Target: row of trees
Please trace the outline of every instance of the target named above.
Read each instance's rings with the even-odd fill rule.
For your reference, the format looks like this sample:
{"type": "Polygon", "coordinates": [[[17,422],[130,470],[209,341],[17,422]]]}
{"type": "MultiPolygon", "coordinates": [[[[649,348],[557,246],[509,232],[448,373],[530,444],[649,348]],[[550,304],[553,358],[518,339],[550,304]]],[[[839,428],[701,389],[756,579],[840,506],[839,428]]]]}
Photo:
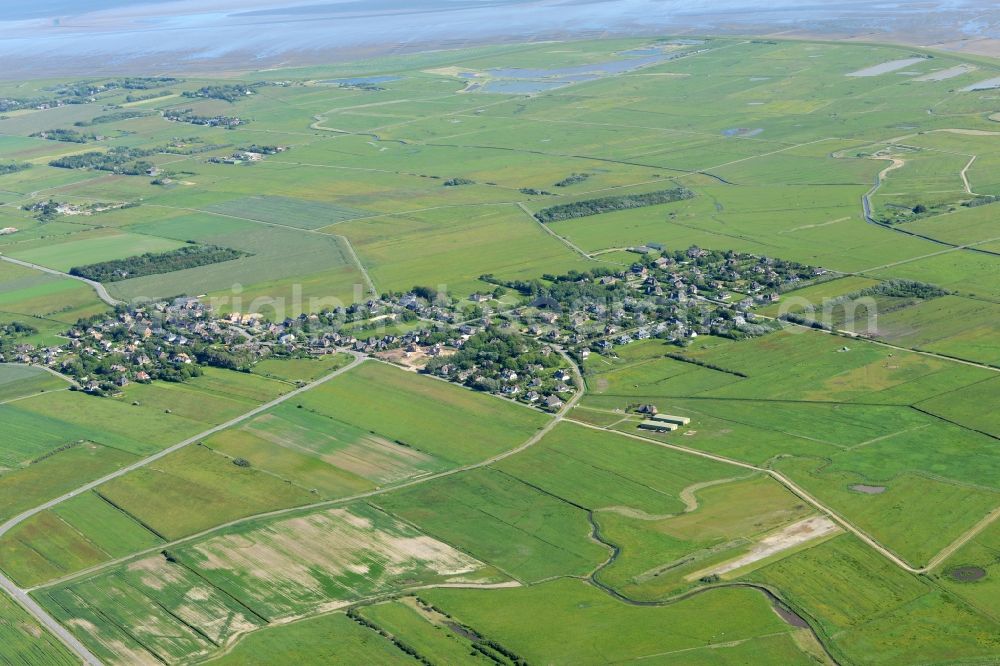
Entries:
{"type": "Polygon", "coordinates": [[[966,207],[976,207],[993,203],[1000,202],[1000,196],[994,195],[983,195],[963,203],[962,205],[966,207]]]}
{"type": "Polygon", "coordinates": [[[692,198],[695,194],[683,186],[671,189],[638,194],[604,197],[596,199],[585,200],[546,208],[535,214],[536,219],[544,223],[565,220],[623,210],[657,205],[692,198]]]}
{"type": "Polygon", "coordinates": [[[159,253],[147,253],[131,257],[70,268],[69,274],[100,282],[112,282],[141,276],[159,274],[237,259],[248,254],[238,250],[211,245],[189,245],[175,250],[159,253]]]}
{"type": "Polygon", "coordinates": [[[840,298],[848,300],[869,296],[884,296],[902,298],[930,299],[948,295],[950,292],[935,285],[923,282],[903,279],[893,279],[849,294],[840,298]]]}
{"type": "Polygon", "coordinates": [[[134,110],[124,110],[96,116],[90,120],[86,121],[76,121],[73,126],[80,127],[85,127],[121,121],[151,115],[147,112],[134,110]]]}
{"type": "Polygon", "coordinates": [[[590,177],[590,173],[574,173],[569,176],[561,180],[554,184],[557,187],[566,187],[583,182],[590,177]]]}
{"type": "Polygon", "coordinates": [[[61,97],[68,97],[89,98],[100,93],[118,89],[133,90],[147,90],[181,82],[180,80],[172,77],[126,77],[122,78],[99,81],[78,81],[55,88],[54,92],[61,97]]]}
{"type": "Polygon", "coordinates": [[[23,163],[11,162],[9,163],[4,163],[0,164],[0,175],[5,175],[22,171],[29,169],[33,164],[25,162],[23,163]]]}

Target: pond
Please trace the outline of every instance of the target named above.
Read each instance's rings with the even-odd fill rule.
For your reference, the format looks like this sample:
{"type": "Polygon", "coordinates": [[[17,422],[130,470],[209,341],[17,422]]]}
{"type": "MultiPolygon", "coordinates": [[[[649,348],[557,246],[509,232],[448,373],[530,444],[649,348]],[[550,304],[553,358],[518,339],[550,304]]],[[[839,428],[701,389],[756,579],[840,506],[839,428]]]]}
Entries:
{"type": "Polygon", "coordinates": [[[963,91],[980,91],[1000,88],[1000,77],[994,77],[963,88],[963,91]]]}

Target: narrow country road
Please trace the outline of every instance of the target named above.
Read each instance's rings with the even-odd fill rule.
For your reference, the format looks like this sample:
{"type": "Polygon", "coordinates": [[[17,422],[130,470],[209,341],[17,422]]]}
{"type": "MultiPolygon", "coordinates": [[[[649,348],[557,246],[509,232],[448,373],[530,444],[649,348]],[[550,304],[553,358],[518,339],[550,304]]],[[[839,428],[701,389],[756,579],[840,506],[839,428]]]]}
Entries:
{"type": "MultiPolygon", "coordinates": [[[[989,255],[1000,256],[1000,252],[976,247],[980,243],[964,244],[960,245],[908,230],[897,224],[893,224],[876,220],[872,214],[871,197],[879,190],[886,175],[890,172],[903,166],[905,161],[895,158],[879,158],[891,160],[891,164],[880,171],[875,177],[873,187],[861,196],[863,218],[866,222],[875,226],[957,250],[966,250],[989,255]]],[[[968,189],[968,184],[964,168],[961,175],[968,189]]],[[[967,165],[966,169],[973,164],[971,160],[967,165]]]]}
{"type": "Polygon", "coordinates": [[[0,260],[6,261],[20,266],[79,281],[89,285],[94,289],[100,299],[107,304],[113,307],[122,303],[110,296],[103,284],[81,277],[72,275],[46,267],[17,259],[4,255],[0,254],[0,260]]]}
{"type": "Polygon", "coordinates": [[[361,274],[366,284],[370,296],[374,298],[378,296],[378,292],[374,283],[367,269],[357,254],[349,238],[342,235],[332,235],[343,243],[357,268],[361,274]]]}

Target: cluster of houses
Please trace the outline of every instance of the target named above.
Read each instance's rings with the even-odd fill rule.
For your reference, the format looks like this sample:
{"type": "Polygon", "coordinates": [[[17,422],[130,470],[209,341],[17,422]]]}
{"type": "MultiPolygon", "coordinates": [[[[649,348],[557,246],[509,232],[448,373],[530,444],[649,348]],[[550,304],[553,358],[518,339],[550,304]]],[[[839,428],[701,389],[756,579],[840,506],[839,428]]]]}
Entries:
{"type": "Polygon", "coordinates": [[[565,368],[559,368],[554,371],[541,364],[528,364],[521,372],[511,369],[492,369],[478,365],[467,368],[460,368],[447,362],[436,367],[433,374],[478,390],[483,390],[550,411],[557,411],[562,408],[566,401],[576,390],[571,373],[565,368]]]}
{"type": "MultiPolygon", "coordinates": [[[[360,327],[356,335],[347,329],[354,322],[370,322],[371,311],[388,311],[380,321],[390,326],[401,313],[414,314],[404,303],[410,303],[409,298],[373,300],[359,307],[352,306],[352,313],[328,312],[272,321],[257,313],[214,313],[208,305],[192,296],[116,311],[111,317],[93,319],[89,324],[75,327],[66,333],[67,342],[59,346],[12,345],[6,354],[0,353],[0,362],[30,363],[44,365],[75,379],[85,391],[97,394],[112,393],[132,382],[146,382],[155,379],[183,379],[198,372],[194,369],[202,363],[240,369],[266,357],[320,355],[346,349],[373,354],[395,349],[423,352],[427,357],[434,357],[448,347],[460,346],[476,329],[465,324],[442,333],[425,328],[400,334],[384,334],[376,327],[360,327]]],[[[443,315],[444,308],[420,305],[418,309],[425,313],[443,315]]]]}
{"type": "Polygon", "coordinates": [[[207,348],[252,360],[267,357],[283,345],[279,340],[285,329],[285,324],[255,324],[256,332],[252,334],[231,317],[216,317],[197,298],[179,298],[171,302],[161,302],[127,310],[118,310],[110,317],[72,328],[66,334],[68,341],[60,346],[41,347],[17,344],[12,358],[0,358],[4,361],[41,364],[74,378],[83,390],[96,394],[112,393],[132,382],[146,382],[156,379],[181,380],[198,373],[199,358],[207,348]]]}
{"type": "MultiPolygon", "coordinates": [[[[388,294],[343,308],[274,321],[255,313],[216,313],[195,297],[116,310],[113,316],[70,330],[65,344],[56,347],[8,346],[8,361],[42,364],[75,378],[84,389],[100,395],[129,384],[157,379],[183,380],[205,364],[244,370],[265,357],[321,355],[344,349],[387,358],[455,382],[549,410],[558,410],[576,389],[573,379],[555,351],[561,348],[585,360],[591,352],[610,353],[616,346],[653,337],[683,343],[701,334],[764,334],[766,328],[748,309],[775,300],[780,289],[823,273],[819,270],[742,253],[710,253],[693,247],[688,252],[650,256],[624,270],[556,277],[551,295],[542,295],[512,306],[496,300],[498,293],[476,293],[463,302],[418,290],[403,294],[388,294]],[[515,336],[540,363],[521,362],[514,371],[509,365],[456,362],[469,339],[488,329],[515,336]],[[615,298],[600,298],[603,289],[615,298]]],[[[681,422],[651,415],[645,429],[667,430],[681,422]]]]}
{"type": "MultiPolygon", "coordinates": [[[[691,248],[685,252],[646,258],[616,273],[577,274],[557,296],[542,296],[510,312],[520,323],[527,334],[555,343],[607,353],[616,346],[654,337],[684,344],[699,335],[710,334],[735,338],[753,337],[768,332],[773,325],[755,317],[751,310],[756,306],[778,301],[782,291],[824,274],[825,270],[743,253],[710,253],[699,248],[691,248]]],[[[650,243],[643,247],[650,249],[659,244],[650,243]]]]}

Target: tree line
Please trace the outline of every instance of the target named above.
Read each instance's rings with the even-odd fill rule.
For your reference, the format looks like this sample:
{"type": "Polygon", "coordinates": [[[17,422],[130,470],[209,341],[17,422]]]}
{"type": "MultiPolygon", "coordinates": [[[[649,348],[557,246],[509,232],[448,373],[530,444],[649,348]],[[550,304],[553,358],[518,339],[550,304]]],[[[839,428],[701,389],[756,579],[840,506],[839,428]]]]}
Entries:
{"type": "Polygon", "coordinates": [[[24,162],[24,163],[11,162],[9,163],[4,163],[0,164],[0,175],[5,175],[26,170],[32,167],[31,163],[24,162]]]}
{"type": "Polygon", "coordinates": [[[85,133],[72,129],[65,129],[57,128],[36,132],[30,135],[32,137],[45,139],[55,141],[78,143],[82,144],[97,140],[97,136],[93,133],[85,133]]]}
{"type": "Polygon", "coordinates": [[[694,197],[694,192],[683,187],[669,189],[645,193],[605,197],[558,205],[543,209],[535,214],[536,219],[543,223],[565,220],[617,211],[664,204],[694,197]]]}
{"type": "Polygon", "coordinates": [[[211,245],[189,245],[174,250],[158,253],[150,253],[114,260],[70,268],[69,274],[100,282],[111,282],[149,275],[159,274],[237,259],[249,254],[238,250],[211,245]]]}
{"type": "Polygon", "coordinates": [[[146,116],[151,114],[149,112],[130,110],[125,110],[96,116],[88,121],[76,121],[73,126],[80,127],[87,127],[100,124],[104,124],[146,116]]]}

